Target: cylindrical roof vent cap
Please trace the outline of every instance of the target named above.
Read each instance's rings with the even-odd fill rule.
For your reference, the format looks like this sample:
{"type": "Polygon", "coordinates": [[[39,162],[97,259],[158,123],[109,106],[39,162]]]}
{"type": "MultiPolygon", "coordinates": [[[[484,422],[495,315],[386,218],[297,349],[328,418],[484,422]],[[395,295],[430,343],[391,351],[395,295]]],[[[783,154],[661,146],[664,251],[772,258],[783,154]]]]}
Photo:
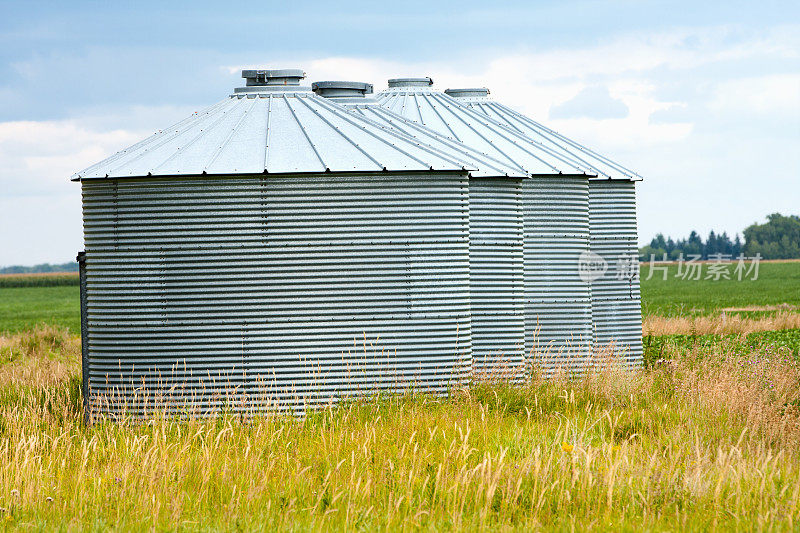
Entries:
{"type": "Polygon", "coordinates": [[[301,81],[306,75],[304,71],[300,69],[284,69],[262,70],[242,70],[242,77],[246,79],[246,86],[269,86],[282,85],[299,86],[301,81]]]}
{"type": "Polygon", "coordinates": [[[345,97],[364,97],[365,95],[373,93],[373,85],[364,82],[342,81],[321,81],[312,83],[312,89],[317,95],[328,98],[345,97]]]}
{"type": "Polygon", "coordinates": [[[433,80],[429,77],[425,77],[423,78],[397,78],[388,80],[388,85],[391,89],[391,87],[427,87],[433,85],[433,80]]]}
{"type": "Polygon", "coordinates": [[[444,92],[450,96],[456,98],[480,97],[484,97],[488,96],[490,92],[488,88],[462,88],[458,89],[446,89],[444,92]]]}

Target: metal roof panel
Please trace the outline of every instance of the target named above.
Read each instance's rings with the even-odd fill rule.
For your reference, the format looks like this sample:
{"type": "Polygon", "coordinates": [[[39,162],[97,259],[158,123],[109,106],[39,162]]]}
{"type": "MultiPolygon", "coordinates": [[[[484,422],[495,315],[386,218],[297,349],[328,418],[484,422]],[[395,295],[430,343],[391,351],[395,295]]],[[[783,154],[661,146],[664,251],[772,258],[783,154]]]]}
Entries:
{"type": "Polygon", "coordinates": [[[473,170],[476,166],[461,152],[432,147],[415,138],[348,111],[335,103],[315,95],[307,88],[296,85],[296,72],[286,85],[277,85],[276,71],[262,71],[270,73],[265,82],[248,80],[248,86],[206,109],[129,147],[74,175],[73,179],[116,177],[215,174],[288,173],[401,171],[421,171],[430,170],[453,171],[473,170]]]}
{"type": "Polygon", "coordinates": [[[482,113],[469,108],[448,95],[430,88],[428,84],[423,84],[413,80],[398,79],[386,90],[377,95],[378,102],[392,111],[442,134],[483,152],[508,165],[522,167],[530,174],[592,174],[591,169],[569,154],[560,152],[527,137],[518,131],[508,127],[482,113]]]}
{"type": "Polygon", "coordinates": [[[477,177],[526,177],[528,172],[516,165],[511,165],[444,135],[439,134],[434,130],[402,116],[382,106],[373,98],[365,96],[364,87],[372,87],[368,84],[348,81],[323,81],[312,84],[316,93],[323,96],[326,101],[333,101],[360,117],[368,119],[382,128],[390,130],[408,137],[416,143],[432,148],[455,159],[468,161],[476,169],[470,174],[477,177]]]}
{"type": "Polygon", "coordinates": [[[625,178],[635,180],[643,179],[641,175],[581,144],[539,123],[527,116],[513,109],[490,98],[488,89],[447,89],[445,93],[456,98],[462,104],[474,110],[482,113],[507,127],[512,129],[556,151],[569,154],[583,165],[602,178],[625,178]]]}
{"type": "Polygon", "coordinates": [[[356,102],[352,99],[341,104],[353,112],[370,119],[377,123],[415,138],[426,144],[446,152],[453,152],[473,163],[479,169],[471,172],[472,175],[484,177],[497,176],[522,177],[527,176],[527,172],[519,166],[510,164],[506,161],[501,161],[453,139],[440,134],[433,130],[397,114],[374,101],[368,102],[356,102]]]}

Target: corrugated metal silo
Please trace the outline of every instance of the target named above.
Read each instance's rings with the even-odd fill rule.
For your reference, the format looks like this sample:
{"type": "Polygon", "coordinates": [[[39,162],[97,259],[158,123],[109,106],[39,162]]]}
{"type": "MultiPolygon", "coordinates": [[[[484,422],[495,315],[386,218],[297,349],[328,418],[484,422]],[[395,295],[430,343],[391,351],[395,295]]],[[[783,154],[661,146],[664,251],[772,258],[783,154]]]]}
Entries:
{"type": "Polygon", "coordinates": [[[601,257],[609,267],[603,276],[593,277],[591,284],[595,350],[602,352],[611,348],[632,364],[640,364],[642,359],[641,331],[642,327],[638,271],[638,258],[635,197],[635,182],[643,178],[637,173],[510,108],[489,98],[488,88],[450,89],[444,91],[466,105],[521,133],[571,157],[599,176],[589,181],[590,229],[590,250],[601,257]]]}
{"type": "Polygon", "coordinates": [[[592,281],[593,313],[595,340],[598,351],[606,350],[625,359],[630,365],[641,365],[643,356],[641,300],[639,277],[638,242],[636,211],[635,182],[627,179],[604,179],[589,181],[590,223],[591,251],[606,260],[608,269],[603,276],[598,277],[592,281]]]}
{"type": "Polygon", "coordinates": [[[472,173],[469,181],[470,211],[470,275],[472,352],[474,376],[480,379],[521,378],[524,368],[524,317],[523,232],[521,189],[525,171],[518,167],[513,167],[392,112],[367,95],[372,93],[372,85],[364,83],[343,81],[323,81],[312,84],[312,88],[318,95],[332,99],[352,111],[386,127],[411,135],[432,146],[444,145],[442,149],[462,151],[468,159],[477,162],[481,169],[472,173]]]}
{"type": "Polygon", "coordinates": [[[503,161],[522,167],[532,178],[523,181],[522,191],[523,205],[526,351],[546,368],[563,367],[579,370],[591,355],[591,301],[589,283],[579,275],[578,265],[581,257],[589,248],[588,209],[588,169],[582,166],[572,157],[533,140],[460,103],[455,99],[431,88],[431,78],[389,79],[389,88],[377,96],[379,103],[394,112],[503,161]]]}
{"type": "Polygon", "coordinates": [[[296,412],[350,394],[414,389],[438,393],[467,382],[471,371],[468,169],[475,167],[458,152],[427,146],[416,138],[377,125],[300,86],[303,71],[243,71],[247,84],[228,98],[73,176],[82,184],[85,244],[86,375],[90,407],[95,413],[138,412],[147,408],[181,411],[290,409],[296,412]]]}

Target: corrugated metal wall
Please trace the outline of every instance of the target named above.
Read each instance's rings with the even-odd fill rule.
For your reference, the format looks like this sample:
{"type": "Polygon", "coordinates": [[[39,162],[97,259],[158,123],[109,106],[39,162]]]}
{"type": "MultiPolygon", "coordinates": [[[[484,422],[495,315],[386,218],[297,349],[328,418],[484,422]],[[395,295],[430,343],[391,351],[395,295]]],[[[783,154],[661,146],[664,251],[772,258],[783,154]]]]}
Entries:
{"type": "Polygon", "coordinates": [[[521,179],[474,178],[469,181],[470,201],[470,282],[471,291],[473,368],[477,379],[520,379],[524,370],[524,301],[522,200],[521,179]]]}
{"type": "Polygon", "coordinates": [[[304,406],[324,403],[336,395],[409,388],[440,393],[470,380],[469,191],[465,174],[385,175],[335,177],[233,177],[193,179],[84,180],[83,184],[87,287],[88,363],[92,408],[112,412],[125,402],[137,410],[145,397],[172,411],[190,408],[247,410],[267,405],[301,411],[304,406]]]}
{"type": "Polygon", "coordinates": [[[591,251],[601,256],[609,266],[604,275],[592,281],[592,311],[595,327],[594,345],[597,352],[607,351],[612,342],[616,353],[632,364],[642,364],[642,325],[638,254],[635,190],[635,183],[628,180],[591,180],[589,184],[591,251]]]}
{"type": "Polygon", "coordinates": [[[581,278],[578,267],[581,254],[589,251],[589,224],[588,179],[584,177],[537,176],[523,181],[523,197],[525,236],[524,248],[525,274],[525,326],[526,348],[532,363],[549,371],[557,367],[578,371],[591,355],[592,329],[591,297],[589,283],[581,278]]]}

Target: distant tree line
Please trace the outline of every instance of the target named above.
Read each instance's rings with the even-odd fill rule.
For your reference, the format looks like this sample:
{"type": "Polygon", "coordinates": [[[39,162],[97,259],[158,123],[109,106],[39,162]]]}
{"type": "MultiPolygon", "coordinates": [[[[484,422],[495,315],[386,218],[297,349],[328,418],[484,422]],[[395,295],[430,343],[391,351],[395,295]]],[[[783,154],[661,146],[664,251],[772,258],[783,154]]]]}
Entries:
{"type": "Polygon", "coordinates": [[[60,272],[78,272],[78,262],[68,262],[68,263],[58,264],[51,264],[47,263],[30,266],[10,266],[0,268],[0,274],[14,274],[37,273],[60,272]]]}
{"type": "Polygon", "coordinates": [[[670,237],[666,239],[663,234],[658,234],[651,240],[650,244],[640,248],[640,259],[647,261],[653,254],[656,260],[661,260],[665,254],[669,260],[677,260],[682,254],[686,259],[690,256],[699,256],[704,259],[717,254],[729,255],[733,257],[737,256],[743,252],[744,246],[738,233],[732,240],[725,232],[717,234],[712,230],[705,241],[696,231],[692,231],[688,238],[675,240],[670,237]]]}
{"type": "Polygon", "coordinates": [[[704,259],[720,254],[735,257],[741,254],[750,257],[760,254],[763,259],[789,259],[800,258],[800,216],[794,215],[786,216],[776,213],[767,216],[767,222],[763,224],[753,224],[744,230],[744,242],[737,233],[732,240],[725,232],[717,234],[712,230],[705,240],[695,231],[690,232],[689,238],[674,240],[659,233],[651,240],[650,244],[640,248],[640,258],[644,261],[649,260],[652,253],[658,261],[666,254],[669,259],[676,260],[682,253],[685,259],[691,256],[699,256],[704,259]]]}
{"type": "Polygon", "coordinates": [[[745,253],[752,256],[759,252],[764,259],[789,259],[800,258],[800,216],[795,215],[785,216],[776,213],[768,216],[768,222],[764,224],[753,224],[744,230],[745,244],[745,253]]]}

